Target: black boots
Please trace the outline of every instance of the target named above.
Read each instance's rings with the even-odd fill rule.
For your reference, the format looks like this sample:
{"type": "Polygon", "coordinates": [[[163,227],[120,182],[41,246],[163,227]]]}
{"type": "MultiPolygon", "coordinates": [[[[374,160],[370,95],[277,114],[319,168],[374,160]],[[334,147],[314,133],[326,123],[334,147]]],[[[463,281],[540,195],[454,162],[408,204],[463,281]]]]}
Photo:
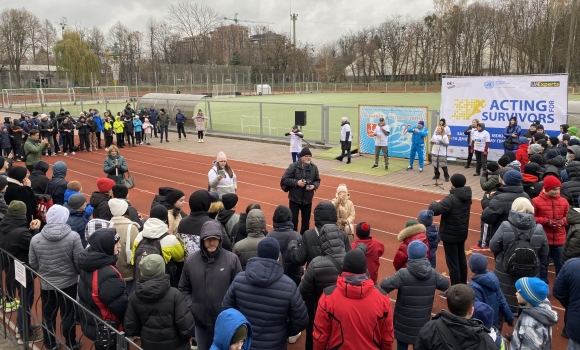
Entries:
{"type": "Polygon", "coordinates": [[[351,158],[347,158],[347,160],[346,164],[350,164],[351,162],[351,158]]]}
{"type": "Polygon", "coordinates": [[[448,172],[448,168],[446,167],[442,167],[444,175],[445,181],[445,182],[449,182],[450,177],[448,172]]]}

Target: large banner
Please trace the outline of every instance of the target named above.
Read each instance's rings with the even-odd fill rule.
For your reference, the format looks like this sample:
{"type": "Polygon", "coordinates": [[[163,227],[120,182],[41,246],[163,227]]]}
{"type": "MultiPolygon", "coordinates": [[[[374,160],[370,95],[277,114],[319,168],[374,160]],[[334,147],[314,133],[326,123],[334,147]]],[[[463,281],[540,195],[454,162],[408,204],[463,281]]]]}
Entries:
{"type": "Polygon", "coordinates": [[[390,135],[388,141],[388,152],[390,156],[405,158],[409,158],[411,146],[411,133],[407,133],[407,128],[416,125],[420,121],[424,121],[427,126],[428,107],[409,107],[387,106],[365,105],[359,105],[359,152],[362,154],[375,154],[375,140],[373,134],[374,129],[378,125],[380,117],[385,118],[386,125],[390,127],[390,135]]]}
{"type": "Polygon", "coordinates": [[[499,159],[504,152],[503,143],[505,139],[503,135],[511,117],[516,117],[523,133],[528,130],[531,123],[537,120],[543,125],[547,134],[551,136],[559,136],[559,125],[566,123],[567,119],[567,97],[568,75],[543,75],[537,76],[468,77],[452,78],[444,78],[442,84],[442,96],[440,112],[440,117],[445,119],[451,130],[452,136],[448,150],[448,157],[466,158],[468,154],[467,137],[464,133],[474,118],[486,124],[486,130],[490,133],[491,141],[488,159],[493,160],[499,159]]]}

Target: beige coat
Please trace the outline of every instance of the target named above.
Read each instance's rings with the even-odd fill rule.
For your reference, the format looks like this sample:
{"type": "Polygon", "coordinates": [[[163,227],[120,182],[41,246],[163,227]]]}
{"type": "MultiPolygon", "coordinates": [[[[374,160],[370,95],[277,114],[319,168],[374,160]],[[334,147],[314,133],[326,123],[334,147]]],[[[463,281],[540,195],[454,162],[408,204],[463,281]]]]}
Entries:
{"type": "Polygon", "coordinates": [[[116,266],[121,273],[125,281],[129,281],[133,280],[133,265],[131,265],[133,244],[135,239],[139,233],[139,228],[138,224],[133,222],[128,218],[122,216],[118,217],[114,217],[110,220],[120,237],[121,248],[120,251],[116,266]],[[131,225],[130,237],[127,237],[128,226],[131,225]]]}
{"type": "MultiPolygon", "coordinates": [[[[341,230],[345,231],[346,224],[342,220],[346,220],[348,224],[355,224],[355,209],[352,201],[348,199],[343,202],[341,202],[338,198],[334,198],[332,201],[337,213],[337,225],[341,230]]],[[[354,232],[346,232],[349,233],[354,234],[354,232]]]]}
{"type": "Polygon", "coordinates": [[[176,218],[173,214],[173,209],[168,209],[168,222],[170,230],[168,233],[173,235],[178,236],[178,227],[182,218],[182,214],[178,214],[176,218]]]}

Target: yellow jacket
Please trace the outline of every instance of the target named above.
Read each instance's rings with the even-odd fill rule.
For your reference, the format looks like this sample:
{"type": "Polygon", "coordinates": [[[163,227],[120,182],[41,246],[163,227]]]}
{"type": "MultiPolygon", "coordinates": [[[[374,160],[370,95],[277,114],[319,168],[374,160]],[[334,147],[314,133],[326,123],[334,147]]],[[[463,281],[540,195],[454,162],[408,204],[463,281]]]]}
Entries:
{"type": "MultiPolygon", "coordinates": [[[[138,234],[134,241],[132,249],[132,259],[131,264],[135,264],[135,256],[137,247],[143,238],[155,239],[160,237],[164,234],[168,232],[168,225],[158,219],[152,218],[148,218],[143,227],[143,231],[138,234]]],[[[166,264],[172,260],[176,262],[184,261],[184,249],[177,237],[171,234],[168,234],[160,240],[161,252],[166,264]]]]}
{"type": "Polygon", "coordinates": [[[113,126],[115,133],[120,134],[118,133],[123,133],[124,129],[124,123],[121,121],[119,116],[116,116],[115,119],[115,123],[114,121],[113,126]]]}

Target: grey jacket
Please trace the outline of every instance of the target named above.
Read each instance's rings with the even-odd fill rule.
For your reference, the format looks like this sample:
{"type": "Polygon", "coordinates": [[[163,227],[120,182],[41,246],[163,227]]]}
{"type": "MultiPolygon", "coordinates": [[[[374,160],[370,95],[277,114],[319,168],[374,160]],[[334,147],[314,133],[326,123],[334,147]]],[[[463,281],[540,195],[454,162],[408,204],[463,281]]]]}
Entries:
{"type": "Polygon", "coordinates": [[[530,308],[526,307],[522,308],[522,312],[515,326],[512,340],[510,344],[510,349],[515,350],[535,349],[538,350],[548,350],[552,349],[552,332],[551,327],[558,322],[558,314],[552,310],[550,302],[546,299],[541,304],[536,307],[530,308]]]}
{"type": "MultiPolygon", "coordinates": [[[[56,288],[63,289],[71,286],[77,284],[80,271],[81,270],[78,264],[78,257],[83,248],[79,234],[71,230],[70,226],[66,224],[47,224],[40,233],[33,236],[30,244],[29,257],[29,264],[31,268],[39,272],[39,274],[56,288]]],[[[46,290],[54,289],[41,279],[41,289],[46,290]]]]}
{"type": "Polygon", "coordinates": [[[238,256],[243,270],[245,270],[248,259],[259,256],[257,250],[259,242],[265,238],[266,230],[266,222],[264,214],[260,209],[253,209],[248,213],[246,223],[247,238],[240,241],[234,245],[232,252],[238,256]]]}

